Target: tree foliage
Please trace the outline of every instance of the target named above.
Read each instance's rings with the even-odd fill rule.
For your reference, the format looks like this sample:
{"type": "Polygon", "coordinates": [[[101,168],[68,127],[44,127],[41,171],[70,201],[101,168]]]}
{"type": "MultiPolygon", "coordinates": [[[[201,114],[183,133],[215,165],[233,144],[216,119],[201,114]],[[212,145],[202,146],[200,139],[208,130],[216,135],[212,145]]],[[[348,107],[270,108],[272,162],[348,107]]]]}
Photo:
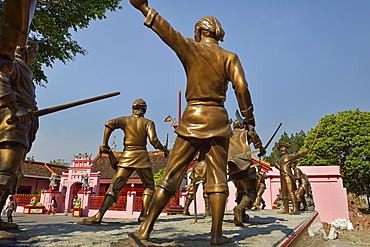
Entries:
{"type": "MultiPolygon", "coordinates": [[[[122,8],[119,4],[122,0],[38,0],[34,16],[30,28],[30,37],[38,41],[39,45],[37,60],[32,67],[35,83],[41,86],[45,86],[48,82],[47,77],[42,69],[43,65],[52,68],[55,60],[59,60],[65,64],[70,61],[73,61],[77,54],[87,55],[87,51],[82,47],[72,37],[71,31],[77,32],[80,29],[87,28],[92,20],[100,20],[105,19],[108,11],[114,11],[122,8]]],[[[2,22],[4,7],[4,0],[0,0],[0,21],[2,22]]]]}
{"type": "Polygon", "coordinates": [[[166,168],[162,168],[161,170],[160,168],[158,172],[154,174],[155,188],[157,188],[157,185],[158,183],[162,178],[166,170],[166,168]]]}
{"type": "Polygon", "coordinates": [[[49,161],[49,164],[51,164],[65,166],[69,167],[71,165],[68,163],[64,161],[66,160],[62,159],[56,159],[58,160],[49,161]]]}
{"type": "Polygon", "coordinates": [[[278,142],[280,142],[286,142],[292,145],[292,147],[288,150],[288,154],[290,154],[294,153],[294,154],[298,153],[301,147],[303,146],[306,136],[305,132],[302,129],[300,132],[293,134],[290,135],[290,138],[289,136],[285,131],[280,137],[279,141],[274,143],[274,147],[271,152],[270,155],[263,155],[262,159],[268,162],[272,163],[272,162],[274,158],[274,151],[273,151],[275,148],[277,159],[278,160],[282,157],[281,153],[277,150],[278,142]]]}
{"type": "MultiPolygon", "coordinates": [[[[343,177],[344,185],[349,192],[359,193],[363,192],[370,183],[370,139],[369,135],[370,131],[370,112],[362,112],[357,109],[353,112],[352,110],[339,112],[336,114],[328,115],[321,119],[321,123],[313,149],[313,152],[305,157],[300,159],[300,165],[313,166],[340,166],[343,177]]],[[[300,151],[304,151],[310,148],[314,139],[318,125],[308,133],[303,146],[300,151]]]]}
{"type": "Polygon", "coordinates": [[[18,189],[22,184],[25,178],[25,175],[22,171],[19,176],[17,181],[17,185],[16,189],[18,189]]]}

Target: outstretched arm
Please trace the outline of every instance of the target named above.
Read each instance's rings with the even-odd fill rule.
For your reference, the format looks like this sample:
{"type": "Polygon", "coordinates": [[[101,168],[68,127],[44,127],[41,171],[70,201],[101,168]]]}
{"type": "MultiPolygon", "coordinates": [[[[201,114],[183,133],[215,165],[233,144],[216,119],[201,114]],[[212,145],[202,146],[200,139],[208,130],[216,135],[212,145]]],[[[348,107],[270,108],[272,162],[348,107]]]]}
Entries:
{"type": "Polygon", "coordinates": [[[143,13],[144,16],[146,17],[150,9],[148,6],[148,1],[146,0],[130,0],[131,5],[143,13]]]}
{"type": "Polygon", "coordinates": [[[309,149],[305,151],[297,154],[290,154],[294,157],[291,158],[296,159],[297,159],[307,156],[308,153],[309,155],[312,151],[312,149],[309,149]]]}

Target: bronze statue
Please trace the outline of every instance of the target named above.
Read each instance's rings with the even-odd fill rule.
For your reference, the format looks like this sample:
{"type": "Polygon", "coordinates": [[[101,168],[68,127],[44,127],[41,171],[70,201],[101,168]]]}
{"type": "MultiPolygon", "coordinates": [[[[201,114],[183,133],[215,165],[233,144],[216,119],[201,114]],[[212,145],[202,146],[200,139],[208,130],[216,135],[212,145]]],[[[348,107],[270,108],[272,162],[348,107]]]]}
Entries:
{"type": "Polygon", "coordinates": [[[302,170],[297,167],[298,160],[294,160],[292,164],[292,167],[294,171],[294,176],[297,181],[298,179],[298,188],[297,193],[296,193],[299,206],[298,210],[301,211],[305,211],[309,211],[309,210],[305,197],[305,195],[309,196],[310,192],[309,188],[310,186],[307,175],[301,171],[302,170]],[[303,209],[301,210],[300,207],[300,203],[304,204],[303,205],[303,209]]]}
{"type": "Polygon", "coordinates": [[[205,213],[206,217],[211,216],[209,197],[205,190],[207,186],[207,171],[204,154],[203,152],[198,152],[194,166],[195,171],[194,173],[194,177],[193,179],[193,175],[190,175],[191,180],[191,184],[193,184],[193,186],[189,187],[186,197],[185,206],[184,205],[183,215],[190,215],[189,210],[190,205],[196,195],[199,185],[197,182],[201,181],[201,183],[203,187],[203,195],[205,206],[205,213]]]}
{"type": "Polygon", "coordinates": [[[253,205],[253,207],[257,208],[257,210],[258,212],[261,208],[260,206],[262,202],[262,209],[264,209],[266,206],[264,199],[262,197],[263,194],[266,189],[266,186],[265,181],[267,178],[267,177],[266,173],[262,170],[262,166],[259,164],[257,167],[257,171],[259,178],[258,177],[257,194],[257,200],[253,205]]]}
{"type": "Polygon", "coordinates": [[[283,198],[284,210],[277,213],[286,214],[297,215],[299,211],[297,198],[295,192],[297,190],[294,176],[292,172],[292,164],[294,160],[304,157],[312,151],[311,149],[297,154],[287,154],[287,152],[291,147],[290,143],[282,142],[278,142],[278,150],[282,153],[282,157],[280,158],[279,165],[275,160],[274,162],[276,166],[280,171],[281,192],[283,198]],[[292,202],[293,207],[293,211],[289,213],[289,199],[288,194],[292,202]]]}
{"type": "Polygon", "coordinates": [[[15,53],[17,46],[25,47],[27,42],[29,28],[35,9],[36,4],[36,0],[6,0],[3,19],[3,23],[1,24],[0,39],[0,71],[6,73],[10,73],[14,70],[15,53]]]}
{"type": "Polygon", "coordinates": [[[244,226],[243,222],[247,222],[249,218],[245,211],[246,208],[251,208],[256,198],[257,190],[258,176],[256,173],[256,168],[252,167],[253,163],[251,155],[241,156],[239,154],[250,151],[250,143],[253,142],[255,147],[260,149],[261,154],[265,153],[262,143],[253,128],[249,131],[243,123],[236,119],[233,124],[233,134],[230,140],[228,164],[229,172],[229,180],[232,180],[237,190],[237,195],[236,200],[237,204],[234,208],[234,224],[237,226],[244,226]]]}
{"type": "Polygon", "coordinates": [[[224,32],[219,21],[215,17],[207,16],[198,21],[195,26],[195,40],[183,36],[178,32],[161,16],[153,9],[149,9],[147,0],[130,0],[131,4],[145,15],[144,24],[155,32],[176,54],[182,63],[187,76],[187,83],[186,94],[187,106],[178,127],[175,131],[178,135],[175,141],[165,174],[159,183],[147,218],[138,231],[129,236],[140,239],[148,239],[157,218],[166,206],[172,195],[176,194],[181,184],[182,179],[198,150],[203,149],[207,166],[207,183],[206,193],[210,194],[210,201],[212,213],[211,244],[222,244],[229,241],[222,236],[222,226],[226,201],[228,194],[226,171],[229,140],[232,134],[228,121],[228,115],[224,105],[229,80],[231,81],[242,114],[250,125],[255,126],[253,111],[253,106],[242,66],[236,54],[225,50],[219,46],[218,42],[223,40],[224,32]]]}
{"type": "MultiPolygon", "coordinates": [[[[11,74],[0,73],[0,102],[1,106],[0,111],[0,153],[1,157],[0,162],[0,209],[2,209],[8,196],[15,193],[16,184],[21,165],[24,161],[26,154],[30,151],[32,143],[35,139],[36,132],[38,128],[38,119],[30,116],[29,111],[37,110],[35,98],[35,86],[33,82],[33,74],[30,67],[35,62],[38,47],[37,43],[29,38],[26,47],[18,47],[14,64],[14,70],[11,74]],[[17,118],[18,122],[11,124],[5,122],[10,118],[17,118]]],[[[0,230],[5,230],[9,228],[17,228],[19,225],[4,222],[0,220],[0,230]]],[[[11,233],[0,232],[0,239],[9,238],[16,239],[15,235],[12,237],[8,235],[11,233]]]]}
{"type": "Polygon", "coordinates": [[[159,141],[156,134],[154,122],[143,117],[147,109],[147,105],[145,101],[141,99],[136,99],[132,106],[133,113],[131,116],[121,117],[108,121],[105,125],[103,144],[100,148],[100,152],[108,154],[111,152],[108,142],[112,132],[119,128],[123,130],[125,134],[124,141],[124,150],[117,165],[116,172],[106,193],[104,200],[98,213],[91,217],[83,220],[80,224],[100,224],[105,213],[118,198],[123,188],[134,171],[137,172],[144,185],[144,189],[142,201],[142,209],[138,221],[141,222],[145,220],[150,202],[154,193],[155,184],[153,174],[151,167],[152,165],[149,158],[146,147],[148,138],[153,147],[164,152],[166,156],[170,153],[159,141]]]}

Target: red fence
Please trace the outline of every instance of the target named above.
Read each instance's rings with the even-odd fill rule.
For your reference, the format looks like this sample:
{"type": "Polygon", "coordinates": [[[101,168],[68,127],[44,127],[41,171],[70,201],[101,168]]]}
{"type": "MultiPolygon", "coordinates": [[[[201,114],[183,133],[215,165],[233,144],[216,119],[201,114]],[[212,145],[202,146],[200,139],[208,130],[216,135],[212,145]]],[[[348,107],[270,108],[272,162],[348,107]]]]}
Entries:
{"type": "MultiPolygon", "coordinates": [[[[120,196],[118,199],[117,203],[114,203],[109,209],[109,210],[120,211],[125,211],[126,209],[127,200],[127,196],[120,196]]],[[[90,209],[100,209],[101,206],[105,196],[91,196],[90,201],[90,209]]]]}
{"type": "Polygon", "coordinates": [[[37,202],[40,202],[40,199],[41,195],[24,194],[16,194],[14,197],[15,200],[17,204],[17,206],[25,206],[30,204],[32,198],[35,197],[37,202]]]}
{"type": "MultiPolygon", "coordinates": [[[[126,211],[127,200],[127,196],[120,196],[117,202],[112,205],[113,206],[109,208],[109,210],[120,211],[126,211]]],[[[90,209],[94,209],[99,210],[101,206],[105,196],[91,196],[90,201],[90,209]]],[[[137,196],[135,200],[134,211],[137,212],[141,212],[142,204],[142,196],[137,196]]],[[[177,205],[176,200],[176,198],[172,198],[168,204],[166,208],[171,207],[177,205]]],[[[165,208],[163,212],[167,212],[165,208]]]]}

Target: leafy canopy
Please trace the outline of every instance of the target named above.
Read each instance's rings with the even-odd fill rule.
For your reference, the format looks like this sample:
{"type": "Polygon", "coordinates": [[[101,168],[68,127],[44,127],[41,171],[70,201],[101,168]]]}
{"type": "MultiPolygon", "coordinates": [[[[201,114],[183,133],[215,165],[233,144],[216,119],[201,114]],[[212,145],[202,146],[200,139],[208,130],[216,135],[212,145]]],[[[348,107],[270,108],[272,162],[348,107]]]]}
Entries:
{"type": "MultiPolygon", "coordinates": [[[[321,123],[313,149],[313,152],[305,157],[300,159],[300,165],[311,166],[340,166],[344,184],[349,192],[360,193],[369,186],[370,182],[370,112],[362,112],[357,109],[353,112],[352,110],[339,112],[336,114],[328,115],[321,119],[321,123]]],[[[300,151],[304,151],[311,147],[318,125],[308,133],[306,139],[300,151]]]]}
{"type": "Polygon", "coordinates": [[[49,164],[51,164],[63,166],[69,167],[71,165],[68,163],[64,161],[66,160],[62,159],[59,159],[55,160],[49,161],[49,164]]]}
{"type": "MultiPolygon", "coordinates": [[[[71,31],[77,32],[80,29],[87,28],[92,20],[100,20],[105,19],[108,11],[114,11],[123,7],[118,5],[122,0],[38,0],[34,16],[30,28],[30,37],[38,41],[39,47],[36,63],[32,67],[35,83],[44,87],[48,82],[47,77],[42,69],[43,65],[52,68],[55,60],[59,60],[65,64],[70,61],[73,61],[77,54],[86,55],[87,51],[82,47],[72,37],[71,31]]],[[[0,21],[2,22],[3,14],[5,5],[4,0],[0,0],[0,21]]]]}

